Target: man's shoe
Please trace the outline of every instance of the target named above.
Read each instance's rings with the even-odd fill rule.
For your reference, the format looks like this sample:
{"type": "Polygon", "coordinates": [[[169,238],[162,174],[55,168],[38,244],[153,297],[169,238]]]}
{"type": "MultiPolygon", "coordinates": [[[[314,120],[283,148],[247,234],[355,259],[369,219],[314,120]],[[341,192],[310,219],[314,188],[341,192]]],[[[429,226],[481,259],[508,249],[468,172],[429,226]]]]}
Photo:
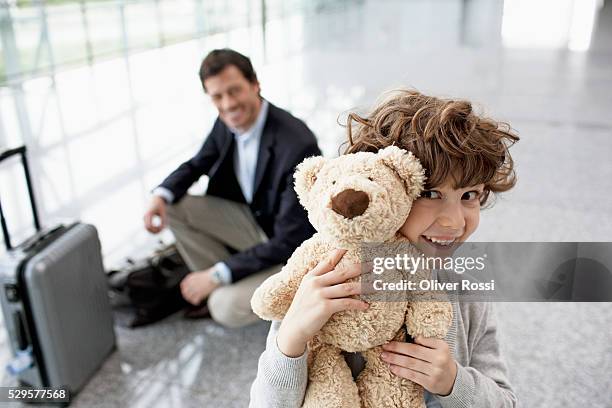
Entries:
{"type": "Polygon", "coordinates": [[[211,316],[207,304],[206,299],[204,302],[197,306],[190,305],[184,312],[184,317],[188,319],[194,319],[211,318],[211,316]]]}

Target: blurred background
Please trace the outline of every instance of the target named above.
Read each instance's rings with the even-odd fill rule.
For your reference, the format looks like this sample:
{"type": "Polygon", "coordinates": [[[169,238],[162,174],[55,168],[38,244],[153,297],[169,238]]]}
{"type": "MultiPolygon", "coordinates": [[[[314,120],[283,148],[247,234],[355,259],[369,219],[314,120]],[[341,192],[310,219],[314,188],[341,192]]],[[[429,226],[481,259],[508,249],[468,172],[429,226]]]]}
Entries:
{"type": "MultiPolygon", "coordinates": [[[[304,120],[317,136],[324,155],[335,156],[346,135],[338,122],[351,110],[365,112],[385,90],[407,86],[438,96],[470,99],[485,114],[510,123],[522,139],[512,150],[520,183],[484,212],[474,241],[612,241],[612,114],[612,4],[602,0],[325,0],[0,0],[0,150],[26,143],[43,225],[76,218],[95,225],[99,230],[107,268],[119,263],[125,256],[146,252],[160,239],[145,232],[141,220],[152,189],[176,166],[196,152],[216,119],[216,110],[203,92],[197,74],[201,58],[214,48],[231,47],[251,57],[265,98],[304,120]]],[[[117,329],[119,348],[75,400],[75,406],[245,406],[268,327],[266,322],[242,329],[228,330],[210,321],[186,321],[175,315],[153,326],[137,330],[117,329]]],[[[611,304],[542,304],[516,303],[498,305],[502,342],[514,386],[524,406],[611,406],[612,335],[608,327],[612,317],[611,304]]],[[[16,243],[33,233],[25,186],[18,161],[5,163],[0,172],[0,197],[16,243]]],[[[10,355],[4,332],[0,332],[0,362],[4,363],[10,355]]],[[[0,385],[12,385],[12,377],[0,373],[0,385]]],[[[170,243],[170,233],[160,237],[170,243]]]]}

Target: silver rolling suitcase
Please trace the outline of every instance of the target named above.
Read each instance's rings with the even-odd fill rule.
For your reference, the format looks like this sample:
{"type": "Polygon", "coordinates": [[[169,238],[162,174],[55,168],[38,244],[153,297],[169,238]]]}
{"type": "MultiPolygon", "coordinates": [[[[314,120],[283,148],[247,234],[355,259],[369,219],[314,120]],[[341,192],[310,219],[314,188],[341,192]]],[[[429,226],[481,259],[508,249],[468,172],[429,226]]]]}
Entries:
{"type": "Polygon", "coordinates": [[[115,347],[115,338],[112,315],[107,295],[107,284],[102,262],[100,244],[96,229],[92,225],[77,223],[41,230],[27,164],[25,146],[0,153],[0,162],[14,155],[20,155],[24,168],[37,234],[13,249],[0,203],[0,217],[7,252],[0,259],[0,300],[13,358],[6,367],[21,383],[35,387],[64,387],[74,394],[83,387],[115,347]]]}

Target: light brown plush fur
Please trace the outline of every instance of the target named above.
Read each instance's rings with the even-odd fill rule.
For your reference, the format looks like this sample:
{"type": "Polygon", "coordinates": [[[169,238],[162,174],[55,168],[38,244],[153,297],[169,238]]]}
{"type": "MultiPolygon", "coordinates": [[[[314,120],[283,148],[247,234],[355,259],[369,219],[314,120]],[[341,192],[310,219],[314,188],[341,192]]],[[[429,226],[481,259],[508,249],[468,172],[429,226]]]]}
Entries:
{"type": "MultiPolygon", "coordinates": [[[[348,249],[338,266],[368,262],[380,254],[363,243],[384,243],[396,253],[410,253],[418,257],[417,250],[397,233],[407,217],[413,202],[419,195],[424,181],[423,170],[417,159],[410,153],[391,145],[375,153],[360,152],[329,159],[318,157],[309,158],[299,165],[295,175],[295,188],[312,224],[318,232],[297,249],[280,272],[267,279],[255,292],[251,302],[254,312],[265,320],[282,320],[290,305],[303,276],[335,248],[348,249]]],[[[411,301],[407,298],[402,301],[372,301],[366,311],[347,311],[335,313],[308,345],[309,354],[308,367],[309,379],[303,407],[406,407],[424,407],[423,390],[420,386],[393,374],[380,358],[381,345],[392,340],[405,341],[404,324],[412,337],[418,336],[444,338],[452,319],[452,308],[447,301],[411,301]],[[341,351],[360,352],[366,358],[366,365],[355,382],[341,351]]],[[[396,278],[387,276],[384,280],[393,281],[406,277],[402,271],[389,271],[398,274],[396,278]]],[[[427,278],[430,271],[418,271],[412,278],[427,278]]]]}

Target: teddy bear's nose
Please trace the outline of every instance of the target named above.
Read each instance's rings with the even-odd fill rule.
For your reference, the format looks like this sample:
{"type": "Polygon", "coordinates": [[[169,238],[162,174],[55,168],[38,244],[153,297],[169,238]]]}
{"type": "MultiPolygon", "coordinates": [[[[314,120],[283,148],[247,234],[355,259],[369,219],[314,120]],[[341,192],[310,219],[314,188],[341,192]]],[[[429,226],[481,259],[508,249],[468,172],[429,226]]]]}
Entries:
{"type": "Polygon", "coordinates": [[[346,218],[351,219],[363,214],[369,206],[369,197],[365,192],[352,189],[347,189],[334,196],[331,201],[332,205],[332,210],[346,218]]]}

